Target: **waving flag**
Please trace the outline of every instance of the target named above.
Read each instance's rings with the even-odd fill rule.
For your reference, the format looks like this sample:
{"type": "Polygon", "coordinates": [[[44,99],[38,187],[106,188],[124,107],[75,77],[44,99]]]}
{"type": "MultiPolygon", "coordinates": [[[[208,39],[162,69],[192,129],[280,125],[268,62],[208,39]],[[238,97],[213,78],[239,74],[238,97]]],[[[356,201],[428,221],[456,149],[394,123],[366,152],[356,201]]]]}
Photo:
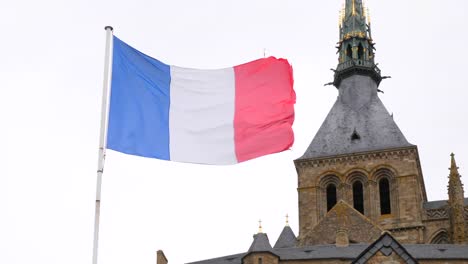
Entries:
{"type": "Polygon", "coordinates": [[[138,51],[114,36],[111,90],[107,144],[108,148],[128,154],[174,161],[207,164],[232,164],[289,149],[295,140],[292,128],[294,116],[295,93],[293,89],[292,67],[287,60],[272,57],[260,59],[234,67],[214,70],[198,70],[167,65],[138,51]]]}

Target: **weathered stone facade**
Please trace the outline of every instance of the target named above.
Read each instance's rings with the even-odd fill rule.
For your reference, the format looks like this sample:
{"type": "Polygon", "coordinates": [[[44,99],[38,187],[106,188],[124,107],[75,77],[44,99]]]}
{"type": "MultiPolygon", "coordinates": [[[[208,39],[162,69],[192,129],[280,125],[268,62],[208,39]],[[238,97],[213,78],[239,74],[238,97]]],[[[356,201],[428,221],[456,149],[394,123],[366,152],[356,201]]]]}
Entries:
{"type": "Polygon", "coordinates": [[[304,245],[311,245],[315,244],[311,238],[316,225],[327,215],[327,203],[326,190],[328,183],[337,186],[336,194],[338,200],[342,200],[349,204],[353,204],[353,182],[358,181],[363,182],[364,204],[364,215],[383,229],[391,231],[393,236],[403,243],[453,243],[454,239],[451,233],[451,214],[457,213],[459,230],[458,241],[464,241],[458,243],[468,243],[467,232],[460,220],[460,215],[464,216],[465,226],[468,226],[468,218],[466,213],[468,206],[464,206],[464,211],[460,210],[463,199],[458,199],[458,210],[450,210],[449,204],[434,208],[424,208],[424,204],[428,203],[417,150],[415,146],[405,148],[359,153],[312,159],[300,159],[295,161],[298,175],[299,211],[299,244],[304,245]],[[388,178],[390,185],[390,214],[381,214],[378,181],[383,178],[388,178]]]}
{"type": "Polygon", "coordinates": [[[295,160],[298,176],[299,210],[299,241],[307,240],[306,234],[324,217],[327,211],[326,200],[326,189],[328,184],[332,183],[337,186],[337,198],[353,205],[352,185],[356,181],[362,182],[364,187],[364,215],[386,230],[394,231],[396,236],[404,243],[424,243],[424,234],[422,210],[422,205],[426,198],[426,195],[416,146],[405,148],[337,156],[333,157],[302,160],[295,160]],[[382,215],[380,209],[378,182],[381,178],[386,178],[390,181],[391,213],[382,215]]]}

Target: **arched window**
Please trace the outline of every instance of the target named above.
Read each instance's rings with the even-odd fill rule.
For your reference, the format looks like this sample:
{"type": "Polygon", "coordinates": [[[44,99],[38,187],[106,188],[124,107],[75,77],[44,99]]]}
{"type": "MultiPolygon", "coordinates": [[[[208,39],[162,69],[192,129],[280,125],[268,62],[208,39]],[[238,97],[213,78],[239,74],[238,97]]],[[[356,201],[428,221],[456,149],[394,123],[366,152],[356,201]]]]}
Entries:
{"type": "Polygon", "coordinates": [[[358,59],[360,60],[364,59],[363,57],[364,53],[364,49],[362,45],[362,43],[360,43],[358,47],[358,59]]]}
{"type": "Polygon", "coordinates": [[[327,205],[327,211],[330,211],[337,202],[337,193],[335,184],[329,184],[326,189],[327,205]]]}
{"type": "Polygon", "coordinates": [[[263,261],[261,257],[259,258],[258,259],[258,264],[263,264],[263,261]]]}
{"type": "Polygon", "coordinates": [[[379,181],[380,205],[381,216],[382,215],[387,214],[391,214],[391,208],[390,191],[390,187],[389,182],[387,178],[384,178],[379,181]]]}
{"type": "Polygon", "coordinates": [[[430,243],[431,244],[449,244],[449,238],[447,233],[444,229],[443,231],[439,231],[439,233],[435,236],[432,239],[430,243]]]}
{"type": "Polygon", "coordinates": [[[352,187],[353,189],[353,207],[362,214],[364,214],[364,200],[363,183],[362,185],[361,181],[357,181],[355,182],[354,182],[352,187]]]}

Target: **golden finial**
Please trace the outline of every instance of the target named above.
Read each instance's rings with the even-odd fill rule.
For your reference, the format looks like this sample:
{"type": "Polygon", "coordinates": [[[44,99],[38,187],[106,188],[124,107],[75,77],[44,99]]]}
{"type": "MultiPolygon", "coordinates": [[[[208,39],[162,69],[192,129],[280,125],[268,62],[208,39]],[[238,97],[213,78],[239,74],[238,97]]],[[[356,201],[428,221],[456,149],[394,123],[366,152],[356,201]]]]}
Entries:
{"type": "Polygon", "coordinates": [[[257,222],[259,222],[259,227],[258,231],[259,235],[261,233],[263,233],[262,226],[261,222],[262,223],[261,219],[257,222]]]}
{"type": "Polygon", "coordinates": [[[339,10],[339,24],[338,22],[340,29],[342,25],[342,13],[341,12],[343,11],[339,10]]]}
{"type": "Polygon", "coordinates": [[[343,25],[346,15],[346,10],[344,2],[342,5],[342,9],[341,16],[342,23],[343,25]]]}
{"type": "Polygon", "coordinates": [[[289,226],[289,216],[290,215],[286,214],[286,226],[289,226]]]}
{"type": "Polygon", "coordinates": [[[371,24],[371,18],[369,9],[367,6],[366,18],[367,16],[368,24],[371,24]]]}
{"type": "Polygon", "coordinates": [[[363,16],[365,16],[365,1],[363,0],[361,6],[361,11],[363,16]]]}

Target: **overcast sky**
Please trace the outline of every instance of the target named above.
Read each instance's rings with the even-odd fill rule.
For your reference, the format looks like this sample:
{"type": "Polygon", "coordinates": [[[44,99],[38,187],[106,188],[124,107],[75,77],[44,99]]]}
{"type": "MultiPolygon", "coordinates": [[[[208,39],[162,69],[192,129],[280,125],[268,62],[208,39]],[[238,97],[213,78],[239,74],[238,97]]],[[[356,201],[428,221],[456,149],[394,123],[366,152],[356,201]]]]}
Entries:
{"type": "MultiPolygon", "coordinates": [[[[141,51],[172,65],[196,68],[221,68],[240,64],[262,57],[264,47],[267,54],[287,58],[294,66],[296,98],[295,145],[288,151],[232,166],[208,166],[174,163],[130,156],[108,150],[102,190],[102,209],[99,264],[155,263],[155,250],[163,249],[171,264],[183,263],[244,252],[249,248],[260,218],[273,245],[283,227],[288,212],[294,233],[298,232],[297,181],[293,160],[302,155],[336,99],[336,88],[322,85],[333,80],[333,74],[329,69],[337,66],[336,46],[338,39],[338,12],[343,0],[246,0],[96,1],[12,0],[2,2],[0,10],[0,109],[2,126],[0,132],[0,263],[78,264],[91,263],[92,252],[97,156],[105,41],[104,25],[113,25],[115,35],[141,51]]],[[[467,50],[468,0],[394,0],[390,1],[368,0],[376,45],[376,59],[383,74],[393,77],[382,82],[380,97],[409,141],[418,146],[429,200],[446,199],[450,153],[455,152],[463,182],[468,185],[468,89],[467,82],[468,54],[467,50]]]]}

